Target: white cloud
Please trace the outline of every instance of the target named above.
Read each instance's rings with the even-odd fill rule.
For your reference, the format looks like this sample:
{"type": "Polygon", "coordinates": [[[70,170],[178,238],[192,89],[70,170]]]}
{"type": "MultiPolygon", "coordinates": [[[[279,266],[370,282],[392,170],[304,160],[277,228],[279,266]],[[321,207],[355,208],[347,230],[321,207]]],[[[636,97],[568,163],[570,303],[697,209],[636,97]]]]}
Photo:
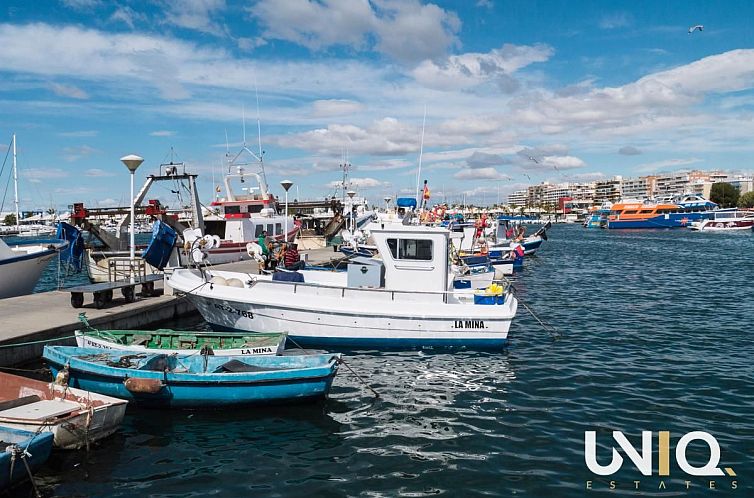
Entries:
{"type": "Polygon", "coordinates": [[[62,4],[70,9],[82,11],[86,10],[90,10],[101,5],[101,0],[61,0],[62,4]]]}
{"type": "Polygon", "coordinates": [[[598,24],[601,29],[606,29],[606,30],[619,28],[631,26],[633,23],[633,17],[630,13],[624,12],[615,13],[606,15],[601,18],[598,24]]]}
{"type": "Polygon", "coordinates": [[[237,44],[240,50],[247,51],[252,51],[257,48],[267,45],[268,43],[264,38],[260,37],[250,38],[245,37],[241,37],[237,39],[237,44]]]}
{"type": "Polygon", "coordinates": [[[84,173],[85,176],[94,177],[108,177],[116,175],[113,171],[108,171],[96,168],[91,168],[93,169],[87,169],[84,173]]]}
{"type": "Polygon", "coordinates": [[[51,83],[50,88],[56,95],[66,97],[77,99],[88,99],[89,97],[87,93],[81,89],[75,86],[71,85],[67,85],[55,83],[51,83]]]}
{"type": "Polygon", "coordinates": [[[586,163],[578,157],[570,156],[545,156],[540,163],[543,166],[550,166],[556,169],[571,169],[584,167],[586,163]]]}
{"type": "Polygon", "coordinates": [[[622,146],[618,151],[619,154],[624,155],[639,155],[642,153],[641,150],[633,146],[622,146]]]}
{"type": "Polygon", "coordinates": [[[634,168],[634,171],[638,173],[654,173],[664,171],[668,171],[677,169],[682,166],[703,162],[703,159],[697,158],[678,158],[674,159],[664,160],[640,164],[634,168]]]}
{"type": "Polygon", "coordinates": [[[99,132],[96,130],[84,130],[80,131],[61,132],[56,135],[63,137],[75,138],[88,137],[93,137],[97,136],[99,132]]]}
{"type": "Polygon", "coordinates": [[[165,22],[184,28],[198,31],[218,36],[225,35],[228,29],[213,20],[214,15],[226,9],[225,0],[192,0],[172,1],[168,0],[166,3],[165,22]]]}
{"type": "Polygon", "coordinates": [[[459,171],[453,175],[454,178],[460,180],[497,180],[508,179],[509,177],[500,173],[493,167],[485,167],[483,168],[470,168],[459,171]]]}
{"type": "Polygon", "coordinates": [[[139,13],[130,7],[128,6],[119,6],[110,17],[108,21],[115,23],[122,23],[128,26],[129,28],[134,29],[137,22],[145,22],[148,18],[143,14],[139,13]]]}
{"type": "Polygon", "coordinates": [[[286,147],[291,147],[313,151],[323,155],[339,155],[344,149],[357,154],[388,155],[399,155],[419,150],[419,137],[415,130],[393,118],[385,118],[375,122],[367,129],[351,125],[332,124],[325,129],[317,129],[301,133],[278,136],[271,139],[274,143],[286,147]]]}
{"type": "MultiPolygon", "coordinates": [[[[390,186],[390,183],[381,181],[373,178],[365,177],[367,178],[350,178],[349,181],[350,185],[354,188],[366,189],[380,187],[385,187],[390,186]]],[[[342,184],[342,181],[332,181],[325,186],[331,189],[336,188],[340,188],[342,184]]]]}
{"type": "Polygon", "coordinates": [[[364,108],[363,104],[349,100],[339,99],[331,99],[327,100],[317,100],[312,103],[312,116],[321,118],[324,117],[341,116],[361,112],[364,108]]]}
{"type": "Polygon", "coordinates": [[[37,182],[53,179],[65,178],[70,176],[69,172],[66,171],[59,168],[25,168],[20,171],[21,176],[31,181],[37,180],[37,182]]]}
{"type": "Polygon", "coordinates": [[[495,81],[504,86],[516,83],[511,81],[510,75],[523,68],[534,63],[547,61],[555,52],[550,46],[543,44],[537,44],[532,46],[505,44],[499,49],[494,49],[487,53],[467,53],[459,55],[453,55],[441,62],[425,60],[413,71],[413,76],[419,83],[428,87],[449,90],[468,88],[489,81],[495,81]]]}
{"type": "Polygon", "coordinates": [[[164,130],[156,130],[158,131],[153,131],[149,133],[150,136],[157,137],[171,137],[176,135],[176,131],[164,130]]]}
{"type": "Polygon", "coordinates": [[[375,0],[371,3],[367,0],[261,0],[252,7],[247,8],[248,13],[265,28],[262,37],[290,41],[314,50],[340,45],[361,49],[372,48],[399,61],[413,62],[442,55],[448,48],[458,44],[456,34],[460,28],[460,22],[455,14],[432,4],[423,5],[416,0],[375,0]],[[371,48],[371,39],[377,40],[371,48]]]}
{"type": "Polygon", "coordinates": [[[82,158],[90,155],[99,151],[91,146],[85,145],[70,147],[65,147],[63,150],[63,159],[68,162],[74,162],[82,158]]]}

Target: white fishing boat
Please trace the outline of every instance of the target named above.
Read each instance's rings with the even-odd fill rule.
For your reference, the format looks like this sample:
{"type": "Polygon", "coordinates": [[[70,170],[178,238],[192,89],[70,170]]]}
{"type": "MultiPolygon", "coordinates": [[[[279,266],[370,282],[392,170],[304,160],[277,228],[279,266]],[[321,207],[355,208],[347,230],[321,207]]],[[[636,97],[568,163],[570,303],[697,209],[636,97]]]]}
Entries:
{"type": "Polygon", "coordinates": [[[51,432],[54,436],[54,446],[63,449],[79,449],[114,433],[120,426],[126,410],[127,401],[108,396],[53,383],[49,383],[0,372],[0,425],[38,433],[51,432]]]}
{"type": "Polygon", "coordinates": [[[14,297],[31,293],[39,280],[42,273],[51,259],[60,251],[67,247],[68,243],[64,241],[49,241],[45,242],[35,241],[28,241],[21,243],[13,243],[9,245],[0,239],[0,298],[14,297]]]}
{"type": "Polygon", "coordinates": [[[415,348],[436,347],[499,348],[506,344],[510,325],[517,309],[517,299],[508,291],[492,297],[471,289],[454,290],[449,258],[449,231],[441,227],[373,224],[368,228],[383,259],[358,259],[349,265],[347,272],[300,271],[254,276],[244,273],[194,269],[176,269],[169,278],[168,285],[188,298],[215,329],[266,332],[285,332],[293,344],[347,347],[415,348]]]}
{"type": "MultiPolygon", "coordinates": [[[[48,263],[59,251],[68,246],[66,241],[27,241],[8,244],[0,239],[0,298],[14,297],[31,293],[36,285],[48,263]]],[[[16,144],[16,138],[15,133],[12,138],[13,165],[12,174],[14,182],[15,212],[15,229],[6,233],[18,236],[22,235],[22,228],[19,224],[20,217],[16,144]]]]}
{"type": "Polygon", "coordinates": [[[718,232],[729,231],[752,230],[754,227],[754,211],[733,208],[729,209],[712,210],[710,219],[704,219],[697,221],[691,222],[688,228],[695,231],[718,232]]]}

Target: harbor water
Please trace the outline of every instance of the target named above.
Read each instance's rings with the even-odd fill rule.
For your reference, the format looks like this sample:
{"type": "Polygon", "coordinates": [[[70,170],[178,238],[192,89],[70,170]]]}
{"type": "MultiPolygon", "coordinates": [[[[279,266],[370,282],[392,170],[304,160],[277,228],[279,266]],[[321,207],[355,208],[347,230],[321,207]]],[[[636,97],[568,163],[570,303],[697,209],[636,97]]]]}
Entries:
{"type": "MultiPolygon", "coordinates": [[[[345,355],[350,366],[381,395],[376,399],[348,369],[341,367],[328,400],[319,404],[213,412],[128,410],[121,432],[86,452],[57,453],[37,477],[44,497],[208,496],[527,496],[538,497],[623,496],[752,496],[754,492],[754,347],[753,236],[750,232],[726,234],[693,233],[686,230],[652,231],[609,231],[562,225],[553,227],[539,254],[529,259],[514,281],[520,300],[561,334],[555,339],[521,305],[510,331],[511,346],[504,352],[362,352],[345,355]],[[627,456],[615,475],[600,477],[585,466],[585,431],[597,431],[597,461],[606,466],[611,458],[612,431],[621,431],[640,452],[642,431],[652,431],[652,476],[642,475],[627,456]],[[704,431],[714,436],[721,448],[719,468],[730,468],[737,476],[695,477],[681,471],[675,457],[678,440],[691,431],[704,431]],[[658,476],[658,431],[670,431],[670,476],[658,476]]],[[[709,459],[709,447],[696,440],[685,451],[690,465],[701,466],[709,459]]],[[[175,328],[206,327],[200,318],[167,324],[175,328]]]]}

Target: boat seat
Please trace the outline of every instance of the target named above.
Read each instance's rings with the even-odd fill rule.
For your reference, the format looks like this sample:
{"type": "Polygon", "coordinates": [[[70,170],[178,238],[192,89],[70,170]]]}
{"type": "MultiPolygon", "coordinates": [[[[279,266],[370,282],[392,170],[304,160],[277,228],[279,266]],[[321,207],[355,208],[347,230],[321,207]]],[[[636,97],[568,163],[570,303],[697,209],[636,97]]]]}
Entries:
{"type": "Polygon", "coordinates": [[[36,395],[30,395],[14,399],[0,402],[0,411],[2,411],[21,406],[41,401],[40,397],[36,395]]]}
{"type": "Polygon", "coordinates": [[[134,336],[133,334],[131,341],[131,345],[145,345],[151,340],[152,336],[150,335],[143,335],[135,334],[134,336]]]}
{"type": "Polygon", "coordinates": [[[285,370],[284,368],[266,367],[261,367],[248,364],[235,359],[227,362],[219,366],[213,373],[234,373],[253,372],[257,372],[281,370],[285,370]]]}

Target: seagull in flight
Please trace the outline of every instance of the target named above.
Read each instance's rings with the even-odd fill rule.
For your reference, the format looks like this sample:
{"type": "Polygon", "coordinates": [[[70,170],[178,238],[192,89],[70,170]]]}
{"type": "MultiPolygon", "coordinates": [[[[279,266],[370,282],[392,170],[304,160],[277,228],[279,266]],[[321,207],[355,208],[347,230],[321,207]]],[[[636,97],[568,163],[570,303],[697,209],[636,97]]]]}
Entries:
{"type": "Polygon", "coordinates": [[[532,156],[528,156],[528,159],[536,163],[537,164],[539,164],[539,162],[536,158],[532,156]]]}
{"type": "Polygon", "coordinates": [[[696,25],[688,28],[688,34],[692,34],[694,31],[699,30],[700,32],[703,31],[704,27],[703,25],[696,25]]]}

